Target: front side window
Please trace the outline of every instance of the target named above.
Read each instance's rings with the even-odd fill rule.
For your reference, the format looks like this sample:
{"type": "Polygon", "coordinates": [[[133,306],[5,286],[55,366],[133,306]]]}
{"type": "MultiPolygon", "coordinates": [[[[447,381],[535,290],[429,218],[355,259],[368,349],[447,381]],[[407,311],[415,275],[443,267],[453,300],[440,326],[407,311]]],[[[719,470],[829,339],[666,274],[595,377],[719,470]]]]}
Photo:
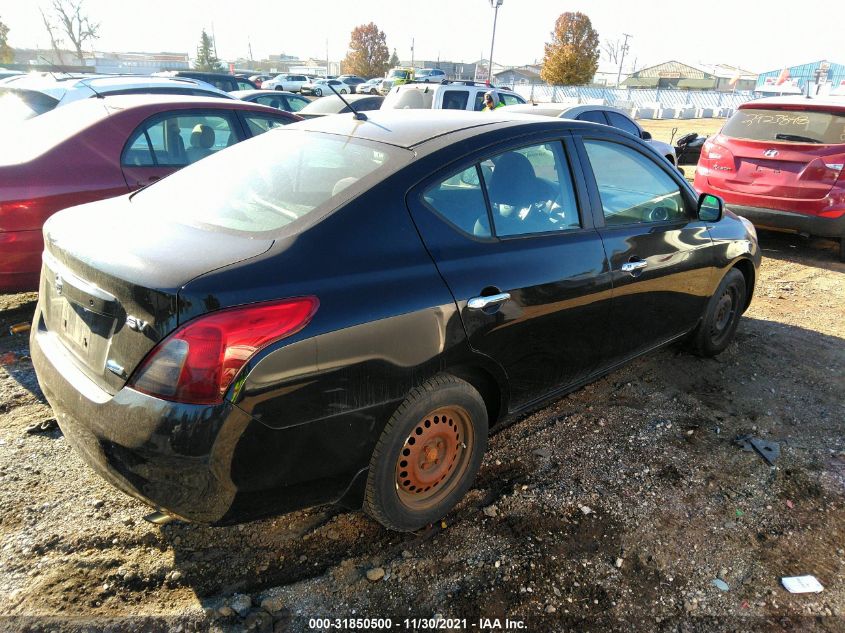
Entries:
{"type": "Polygon", "coordinates": [[[608,226],[675,221],[686,218],[686,211],[680,188],[674,180],[651,159],[630,147],[609,141],[585,140],[584,143],[600,194],[605,221],[608,226]]]}
{"type": "Polygon", "coordinates": [[[515,95],[507,94],[501,94],[500,96],[505,105],[517,105],[525,102],[520,98],[515,95]]]}
{"type": "Polygon", "coordinates": [[[309,101],[305,98],[293,96],[285,96],[284,98],[287,104],[286,110],[290,112],[297,112],[309,104],[309,101]]]}
{"type": "Polygon", "coordinates": [[[198,114],[174,112],[162,117],[157,117],[151,122],[145,122],[133,133],[122,158],[122,164],[129,166],[175,166],[179,167],[196,162],[219,151],[240,140],[228,116],[220,114],[198,114]]]}

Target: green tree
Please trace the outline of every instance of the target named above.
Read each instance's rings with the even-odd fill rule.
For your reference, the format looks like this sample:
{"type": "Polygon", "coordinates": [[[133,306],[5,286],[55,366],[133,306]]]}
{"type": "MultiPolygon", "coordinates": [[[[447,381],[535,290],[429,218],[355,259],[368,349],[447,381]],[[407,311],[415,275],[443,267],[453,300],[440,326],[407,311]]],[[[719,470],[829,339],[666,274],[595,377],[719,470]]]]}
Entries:
{"type": "Polygon", "coordinates": [[[598,67],[600,52],[599,36],[586,15],[579,12],[567,12],[560,15],[556,21],[551,43],[545,44],[545,53],[541,75],[543,80],[552,85],[582,85],[591,81],[598,67]]]}
{"type": "Polygon", "coordinates": [[[203,28],[194,64],[195,69],[203,71],[219,71],[224,67],[215,53],[211,38],[203,28]]]}
{"type": "Polygon", "coordinates": [[[385,33],[379,29],[373,22],[356,27],[352,32],[348,52],[342,63],[345,73],[358,75],[364,77],[382,77],[388,68],[390,54],[387,46],[385,33]]]}
{"type": "Polygon", "coordinates": [[[7,41],[9,29],[1,20],[0,23],[0,64],[11,63],[14,59],[13,49],[9,46],[7,41]]]}
{"type": "Polygon", "coordinates": [[[401,63],[396,51],[395,47],[390,58],[389,65],[392,68],[400,66],[401,63]]]}

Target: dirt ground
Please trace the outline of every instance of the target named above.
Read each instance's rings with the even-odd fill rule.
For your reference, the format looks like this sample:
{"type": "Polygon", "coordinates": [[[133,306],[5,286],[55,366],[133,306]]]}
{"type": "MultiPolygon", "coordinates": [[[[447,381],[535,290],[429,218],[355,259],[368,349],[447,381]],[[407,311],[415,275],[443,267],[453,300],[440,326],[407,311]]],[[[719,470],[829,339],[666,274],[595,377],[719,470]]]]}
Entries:
{"type": "MultiPolygon", "coordinates": [[[[312,618],[391,618],[396,631],[406,629],[405,618],[456,618],[446,629],[483,631],[505,629],[505,617],[526,631],[845,631],[845,266],[836,261],[833,242],[761,233],[764,260],[754,302],[741,323],[734,343],[718,358],[704,361],[673,346],[643,358],[494,435],[475,487],[443,523],[416,534],[392,534],[362,514],[324,506],[236,527],[212,528],[178,523],[157,527],[141,519],[149,509],[106,484],[73,453],[57,429],[27,429],[52,417],[36,384],[24,334],[0,336],[0,631],[330,630],[312,618]],[[733,442],[742,433],[780,444],[775,467],[733,442]],[[791,595],[779,584],[782,576],[814,574],[825,588],[820,594],[791,595]]],[[[32,317],[34,295],[0,295],[0,325],[5,335],[9,325],[32,317]]],[[[367,622],[340,621],[334,625],[362,631],[367,622]]]]}

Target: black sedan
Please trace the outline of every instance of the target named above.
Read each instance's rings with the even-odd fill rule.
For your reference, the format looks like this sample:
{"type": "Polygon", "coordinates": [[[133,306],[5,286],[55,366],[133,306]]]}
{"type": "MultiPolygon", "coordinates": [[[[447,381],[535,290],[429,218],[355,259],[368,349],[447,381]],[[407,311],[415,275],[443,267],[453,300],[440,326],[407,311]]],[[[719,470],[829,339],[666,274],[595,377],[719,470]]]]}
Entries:
{"type": "Polygon", "coordinates": [[[378,111],[362,121],[349,114],[304,121],[229,148],[129,196],[88,204],[55,214],[47,223],[39,299],[31,335],[31,353],[39,381],[67,439],[83,458],[113,484],[168,515],[213,524],[233,523],[326,502],[361,508],[393,530],[415,530],[443,516],[468,490],[480,465],[490,431],[648,351],[681,339],[705,357],[726,349],[751,298],[761,257],[753,228],[711,196],[698,197],[677,171],[641,140],[605,125],[490,113],[378,111]]]}

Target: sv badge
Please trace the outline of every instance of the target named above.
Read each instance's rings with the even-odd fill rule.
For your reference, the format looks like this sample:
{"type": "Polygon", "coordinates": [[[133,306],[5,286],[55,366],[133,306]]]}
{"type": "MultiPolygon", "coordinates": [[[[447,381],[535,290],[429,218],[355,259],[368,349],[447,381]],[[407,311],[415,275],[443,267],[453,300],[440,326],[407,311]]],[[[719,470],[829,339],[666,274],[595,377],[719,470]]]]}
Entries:
{"type": "Polygon", "coordinates": [[[149,325],[148,322],[142,320],[134,316],[128,315],[126,319],[126,325],[132,330],[138,332],[143,332],[145,328],[149,325]]]}

